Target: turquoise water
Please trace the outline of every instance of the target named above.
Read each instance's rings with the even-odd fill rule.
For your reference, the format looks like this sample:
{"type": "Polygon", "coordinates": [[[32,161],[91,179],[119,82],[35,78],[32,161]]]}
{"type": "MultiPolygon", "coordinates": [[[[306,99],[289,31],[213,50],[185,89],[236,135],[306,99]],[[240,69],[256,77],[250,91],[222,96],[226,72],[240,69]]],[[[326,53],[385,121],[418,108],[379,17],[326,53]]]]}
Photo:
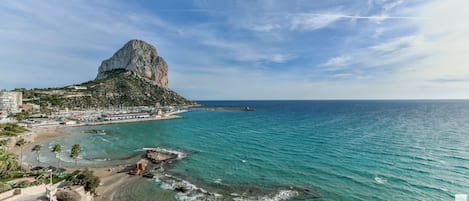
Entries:
{"type": "MultiPolygon", "coordinates": [[[[70,136],[46,142],[48,146],[58,142],[65,148],[79,142],[83,148],[82,159],[78,162],[85,165],[128,161],[134,159],[128,157],[138,155],[144,147],[162,147],[182,150],[189,153],[189,157],[178,162],[171,172],[207,189],[219,192],[221,188],[230,190],[256,188],[272,189],[283,186],[299,186],[311,189],[320,195],[320,200],[453,200],[456,193],[469,193],[469,101],[229,101],[217,102],[200,102],[205,105],[228,106],[247,106],[257,109],[253,112],[233,111],[192,111],[182,114],[184,119],[98,126],[90,128],[106,129],[112,133],[105,135],[83,134],[89,127],[73,128],[70,136]]],[[[116,198],[124,200],[135,193],[136,189],[148,189],[146,200],[167,200],[154,197],[155,192],[162,191],[172,196],[171,192],[161,190],[158,183],[149,180],[139,182],[128,187],[128,191],[118,194],[116,198]]],[[[53,163],[51,153],[43,151],[42,160],[53,163]]],[[[62,154],[65,161],[70,161],[66,152],[62,154]]]]}

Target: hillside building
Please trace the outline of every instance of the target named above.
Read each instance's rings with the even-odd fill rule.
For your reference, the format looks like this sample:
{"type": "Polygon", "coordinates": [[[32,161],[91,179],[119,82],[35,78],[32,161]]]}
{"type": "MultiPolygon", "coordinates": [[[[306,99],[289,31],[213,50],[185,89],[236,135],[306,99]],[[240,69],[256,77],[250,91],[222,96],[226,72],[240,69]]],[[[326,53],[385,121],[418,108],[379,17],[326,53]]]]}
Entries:
{"type": "Polygon", "coordinates": [[[4,91],[0,91],[0,111],[2,111],[6,113],[16,113],[21,112],[22,108],[22,92],[4,91]]]}

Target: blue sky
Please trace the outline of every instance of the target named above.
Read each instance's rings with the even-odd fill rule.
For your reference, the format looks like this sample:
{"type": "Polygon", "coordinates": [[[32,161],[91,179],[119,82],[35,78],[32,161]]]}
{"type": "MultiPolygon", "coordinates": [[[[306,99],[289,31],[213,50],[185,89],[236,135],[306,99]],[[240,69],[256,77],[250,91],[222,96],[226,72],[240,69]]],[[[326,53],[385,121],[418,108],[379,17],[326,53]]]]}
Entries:
{"type": "Polygon", "coordinates": [[[101,61],[108,58],[130,39],[142,39],[154,45],[169,64],[170,87],[190,99],[377,99],[469,98],[469,28],[467,24],[469,1],[457,0],[432,1],[428,0],[388,0],[320,1],[306,0],[272,1],[237,0],[229,1],[208,0],[128,1],[24,1],[6,0],[0,2],[0,88],[10,89],[20,87],[52,87],[68,85],[94,79],[101,61]]]}

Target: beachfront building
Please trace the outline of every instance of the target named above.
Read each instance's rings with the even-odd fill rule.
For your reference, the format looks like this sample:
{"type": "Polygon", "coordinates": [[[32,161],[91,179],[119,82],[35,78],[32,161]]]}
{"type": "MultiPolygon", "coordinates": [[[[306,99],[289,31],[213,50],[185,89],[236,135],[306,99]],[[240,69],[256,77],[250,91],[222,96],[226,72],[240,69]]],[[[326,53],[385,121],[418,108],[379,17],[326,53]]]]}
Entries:
{"type": "Polygon", "coordinates": [[[0,112],[3,111],[2,113],[16,113],[21,112],[22,106],[22,92],[6,91],[0,91],[0,112]]]}
{"type": "Polygon", "coordinates": [[[145,112],[142,112],[138,113],[129,113],[111,114],[103,115],[103,119],[106,121],[121,120],[133,119],[148,118],[150,117],[150,114],[145,112]]]}
{"type": "Polygon", "coordinates": [[[87,90],[87,87],[83,86],[68,86],[68,88],[78,90],[87,90]]]}

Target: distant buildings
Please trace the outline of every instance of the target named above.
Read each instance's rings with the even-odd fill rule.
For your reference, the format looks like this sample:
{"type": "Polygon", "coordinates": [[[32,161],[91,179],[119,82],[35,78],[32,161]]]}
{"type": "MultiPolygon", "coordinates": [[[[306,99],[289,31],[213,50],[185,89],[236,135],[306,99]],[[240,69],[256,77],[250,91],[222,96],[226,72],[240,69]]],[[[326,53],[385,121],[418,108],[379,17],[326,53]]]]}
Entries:
{"type": "Polygon", "coordinates": [[[81,86],[69,86],[67,87],[73,89],[78,90],[87,90],[87,87],[81,86]]]}
{"type": "Polygon", "coordinates": [[[40,111],[40,105],[29,103],[26,103],[25,105],[24,103],[22,107],[23,111],[40,111]]]}
{"type": "Polygon", "coordinates": [[[144,112],[139,112],[137,113],[129,113],[115,114],[111,114],[103,115],[105,121],[121,120],[132,119],[148,118],[152,116],[148,113],[144,112]]]}
{"type": "Polygon", "coordinates": [[[22,92],[6,91],[0,91],[0,111],[2,114],[5,113],[16,113],[21,112],[22,108],[22,92]]]}

